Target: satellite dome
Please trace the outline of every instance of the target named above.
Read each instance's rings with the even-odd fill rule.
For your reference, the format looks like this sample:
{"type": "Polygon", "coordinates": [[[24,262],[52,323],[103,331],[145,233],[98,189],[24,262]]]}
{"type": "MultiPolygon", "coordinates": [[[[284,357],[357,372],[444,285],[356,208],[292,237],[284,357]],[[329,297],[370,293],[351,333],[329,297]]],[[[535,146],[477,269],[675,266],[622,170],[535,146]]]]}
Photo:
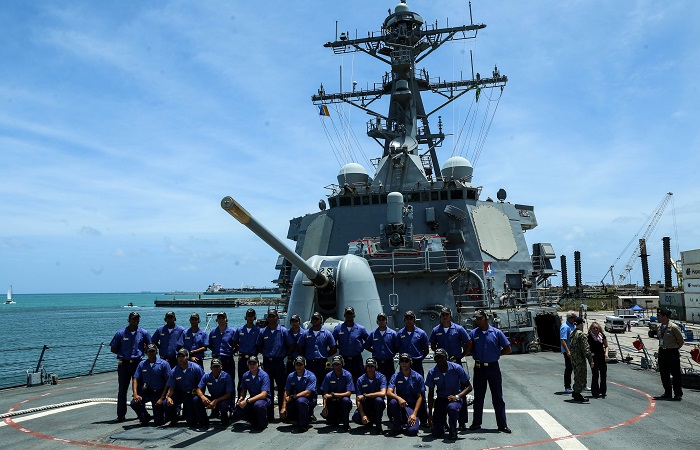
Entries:
{"type": "Polygon", "coordinates": [[[395,13],[405,12],[409,12],[410,10],[408,6],[405,2],[400,2],[395,8],[395,13]]]}
{"type": "Polygon", "coordinates": [[[442,174],[444,178],[463,179],[470,181],[473,173],[473,168],[470,162],[465,157],[455,156],[448,159],[444,164],[442,168],[442,174]]]}
{"type": "Polygon", "coordinates": [[[338,183],[340,186],[344,186],[345,184],[352,185],[356,183],[369,183],[369,177],[364,167],[357,163],[348,163],[343,166],[340,170],[337,177],[338,183]]]}

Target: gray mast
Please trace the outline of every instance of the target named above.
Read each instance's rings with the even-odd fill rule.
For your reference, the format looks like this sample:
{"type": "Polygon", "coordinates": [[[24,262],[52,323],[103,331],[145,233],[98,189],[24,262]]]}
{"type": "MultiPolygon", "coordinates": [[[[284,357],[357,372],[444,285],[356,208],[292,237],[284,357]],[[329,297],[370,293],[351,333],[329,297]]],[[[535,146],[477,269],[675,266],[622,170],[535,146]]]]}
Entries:
{"type": "Polygon", "coordinates": [[[380,144],[384,150],[371,186],[373,191],[379,191],[382,186],[387,191],[402,190],[443,178],[435,149],[441,145],[445,138],[440,121],[437,134],[431,131],[428,121],[429,117],[467,92],[484,88],[504,87],[508,79],[495,68],[491,78],[483,78],[477,73],[475,79],[451,81],[430,78],[427,69],[417,69],[416,64],[448,41],[475,38],[479,29],[485,28],[485,24],[473,24],[439,29],[437,25],[426,25],[420,15],[411,11],[403,0],[385,20],[380,32],[368,34],[366,38],[352,39],[345,33],[341,33],[339,40],[324,44],[338,54],[361,51],[390,65],[391,69],[374,88],[331,94],[326,93],[322,85],[317,94],[311,97],[315,105],[345,102],[365,111],[374,118],[367,123],[367,134],[380,144]],[[444,96],[444,102],[432,111],[426,112],[421,96],[421,91],[431,91],[444,96]],[[374,101],[387,94],[391,97],[387,116],[370,108],[374,101]]]}

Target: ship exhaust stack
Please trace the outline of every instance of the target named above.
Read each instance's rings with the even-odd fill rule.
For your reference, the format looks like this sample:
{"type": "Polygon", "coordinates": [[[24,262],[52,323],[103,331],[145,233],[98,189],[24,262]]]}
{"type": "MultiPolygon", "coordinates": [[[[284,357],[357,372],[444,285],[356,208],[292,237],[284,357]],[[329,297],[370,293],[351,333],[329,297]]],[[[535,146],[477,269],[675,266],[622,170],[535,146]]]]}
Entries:
{"type": "Polygon", "coordinates": [[[670,237],[662,237],[663,249],[664,276],[665,291],[668,292],[672,290],[672,270],[670,248],[670,237]]]}
{"type": "Polygon", "coordinates": [[[580,251],[575,251],[574,254],[575,276],[576,294],[577,297],[581,296],[583,292],[582,291],[582,286],[581,263],[581,255],[580,251]]]}
{"type": "Polygon", "coordinates": [[[646,245],[646,240],[642,237],[639,241],[640,251],[640,255],[642,267],[643,278],[644,288],[644,292],[649,292],[651,286],[650,283],[650,279],[648,263],[648,257],[646,245]]]}
{"type": "Polygon", "coordinates": [[[231,196],[226,196],[221,201],[221,207],[249,229],[271,247],[282,255],[308,277],[314,286],[322,290],[330,290],[334,287],[331,279],[315,269],[296,253],[289,248],[254,218],[237,202],[231,196]]]}
{"type": "Polygon", "coordinates": [[[568,273],[566,262],[566,256],[561,254],[560,259],[561,263],[562,281],[562,290],[563,294],[569,294],[568,273]]]}

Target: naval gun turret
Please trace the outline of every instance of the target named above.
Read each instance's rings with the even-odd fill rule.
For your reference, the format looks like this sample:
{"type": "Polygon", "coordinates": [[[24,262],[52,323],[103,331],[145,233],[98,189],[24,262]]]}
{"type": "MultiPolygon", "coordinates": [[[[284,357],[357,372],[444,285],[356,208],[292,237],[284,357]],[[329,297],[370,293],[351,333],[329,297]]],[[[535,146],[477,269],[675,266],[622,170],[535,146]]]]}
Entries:
{"type": "Polygon", "coordinates": [[[306,260],[289,248],[268,230],[237,202],[232,197],[228,196],[222,199],[220,206],[285,258],[293,265],[299,269],[294,279],[291,296],[287,308],[288,312],[299,315],[303,323],[308,322],[314,312],[319,312],[326,318],[325,324],[328,328],[342,319],[345,308],[350,306],[354,307],[357,323],[372,324],[382,308],[375,280],[368,263],[364,258],[350,254],[335,256],[327,256],[315,255],[306,260]]]}

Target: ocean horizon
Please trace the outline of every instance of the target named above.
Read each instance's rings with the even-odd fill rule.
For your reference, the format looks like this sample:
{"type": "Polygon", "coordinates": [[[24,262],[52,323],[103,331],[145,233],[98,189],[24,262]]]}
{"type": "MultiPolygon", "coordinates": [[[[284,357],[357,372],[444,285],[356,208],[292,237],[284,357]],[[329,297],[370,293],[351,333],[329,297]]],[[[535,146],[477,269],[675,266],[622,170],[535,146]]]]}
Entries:
{"type": "MultiPolygon", "coordinates": [[[[4,340],[4,348],[9,349],[0,351],[0,389],[26,385],[28,371],[36,371],[42,351],[46,345],[41,366],[46,372],[55,374],[59,379],[85,375],[117,370],[116,356],[109,350],[109,343],[116,332],[127,326],[129,312],[138,311],[141,317],[140,326],[152,334],[160,326],[164,324],[164,314],[172,309],[177,315],[177,324],[189,328],[189,317],[192,312],[198,312],[201,318],[200,327],[206,328],[207,313],[217,313],[211,307],[191,308],[163,308],[154,306],[154,300],[173,299],[173,294],[178,298],[197,298],[196,293],[178,292],[140,292],[136,293],[97,293],[13,294],[14,304],[8,305],[0,304],[0,313],[5,323],[14,328],[4,340]]],[[[266,312],[269,305],[279,305],[280,296],[273,294],[229,294],[220,296],[208,295],[202,298],[211,299],[231,297],[244,299],[259,298],[270,300],[254,307],[259,317],[266,312]]],[[[228,316],[230,326],[239,327],[244,323],[246,307],[222,307],[228,316]]]]}

